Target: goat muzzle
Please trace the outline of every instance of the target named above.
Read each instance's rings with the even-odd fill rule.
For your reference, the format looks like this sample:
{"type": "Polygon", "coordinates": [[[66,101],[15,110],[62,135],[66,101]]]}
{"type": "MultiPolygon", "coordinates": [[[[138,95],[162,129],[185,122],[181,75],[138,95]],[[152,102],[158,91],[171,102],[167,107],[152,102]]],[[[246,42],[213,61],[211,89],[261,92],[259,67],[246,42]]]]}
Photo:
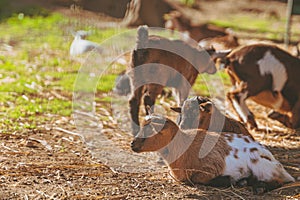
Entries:
{"type": "Polygon", "coordinates": [[[138,153],[141,152],[141,149],[145,140],[145,138],[135,138],[131,143],[131,148],[133,151],[138,153]]]}

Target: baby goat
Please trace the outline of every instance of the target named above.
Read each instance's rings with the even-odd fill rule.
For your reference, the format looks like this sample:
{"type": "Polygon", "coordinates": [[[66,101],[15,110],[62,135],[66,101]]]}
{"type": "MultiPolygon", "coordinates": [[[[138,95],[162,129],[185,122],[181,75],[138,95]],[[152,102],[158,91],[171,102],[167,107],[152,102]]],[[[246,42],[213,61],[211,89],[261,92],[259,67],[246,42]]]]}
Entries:
{"type": "Polygon", "coordinates": [[[216,50],[233,49],[239,46],[238,38],[234,34],[233,32],[228,29],[221,28],[207,23],[196,25],[191,25],[191,20],[178,11],[173,11],[165,16],[166,20],[165,24],[165,28],[169,29],[172,31],[176,30],[183,33],[182,41],[183,40],[191,44],[198,42],[201,47],[205,48],[209,48],[213,46],[216,50]]]}
{"type": "Polygon", "coordinates": [[[233,184],[242,179],[250,177],[256,180],[255,184],[262,184],[263,189],[269,190],[281,186],[283,183],[296,181],[272,155],[265,147],[254,141],[248,136],[239,134],[225,133],[220,134],[200,129],[187,130],[183,131],[171,120],[167,118],[159,116],[147,116],[140,131],[131,144],[131,147],[134,152],[149,152],[158,151],[167,162],[172,174],[174,178],[180,181],[191,184],[202,184],[215,185],[214,180],[218,180],[221,177],[226,177],[233,184]]]}
{"type": "Polygon", "coordinates": [[[233,90],[228,92],[227,96],[231,103],[231,104],[243,122],[247,123],[250,128],[257,128],[257,125],[253,115],[248,108],[245,102],[246,98],[250,98],[261,105],[274,109],[276,113],[273,112],[269,117],[276,119],[288,127],[293,128],[300,128],[300,80],[299,76],[300,72],[300,59],[273,45],[259,44],[255,44],[253,45],[249,45],[231,52],[225,59],[222,59],[224,66],[231,79],[233,86],[233,90]]]}
{"type": "Polygon", "coordinates": [[[74,39],[71,44],[70,49],[70,55],[72,56],[76,56],[90,51],[95,50],[100,53],[101,53],[103,49],[96,43],[89,41],[85,39],[90,33],[90,32],[79,30],[81,31],[73,32],[72,34],[74,37],[74,39]]]}
{"type": "Polygon", "coordinates": [[[215,57],[215,53],[214,49],[205,51],[197,47],[193,47],[180,40],[169,40],[169,39],[157,36],[148,36],[148,28],[145,26],[138,27],[137,47],[132,53],[132,57],[131,68],[133,72],[132,75],[132,89],[134,92],[129,102],[130,108],[130,113],[132,121],[132,132],[134,136],[139,131],[139,122],[138,118],[140,105],[142,96],[144,95],[144,105],[151,107],[153,106],[158,95],[161,94],[164,86],[172,87],[177,89],[178,95],[177,103],[180,104],[187,98],[190,88],[194,83],[199,73],[207,73],[212,74],[216,72],[216,69],[214,63],[210,57],[209,54],[215,57]],[[143,91],[147,91],[145,95],[143,91]]]}
{"type": "Polygon", "coordinates": [[[254,139],[245,126],[240,122],[226,116],[220,112],[218,108],[214,105],[212,101],[204,97],[196,96],[185,100],[182,107],[171,107],[173,111],[180,113],[179,118],[177,121],[181,129],[190,129],[199,128],[211,131],[220,132],[229,132],[246,135],[250,137],[254,140],[254,139]]]}
{"type": "Polygon", "coordinates": [[[228,35],[215,37],[211,37],[203,39],[198,43],[201,47],[206,48],[212,47],[217,50],[233,49],[238,47],[239,45],[238,38],[232,34],[230,34],[228,35]]]}
{"type": "Polygon", "coordinates": [[[178,11],[172,11],[172,12],[168,14],[165,16],[166,20],[165,24],[165,28],[169,29],[173,31],[176,30],[185,34],[190,38],[197,42],[205,38],[212,37],[223,36],[227,35],[226,30],[227,29],[222,28],[212,25],[208,24],[192,25],[191,20],[178,11]]]}
{"type": "Polygon", "coordinates": [[[124,70],[118,75],[115,81],[115,87],[113,88],[113,92],[121,96],[126,96],[130,94],[131,92],[131,88],[130,77],[126,71],[127,70],[124,70]]]}

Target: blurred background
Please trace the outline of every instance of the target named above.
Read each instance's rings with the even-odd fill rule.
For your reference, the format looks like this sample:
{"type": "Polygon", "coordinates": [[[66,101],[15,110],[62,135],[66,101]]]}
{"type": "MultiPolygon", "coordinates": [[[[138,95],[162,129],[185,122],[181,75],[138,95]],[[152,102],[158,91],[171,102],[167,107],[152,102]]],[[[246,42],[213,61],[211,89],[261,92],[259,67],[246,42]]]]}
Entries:
{"type": "MultiPolygon", "coordinates": [[[[129,68],[130,52],[117,56],[113,63],[103,62],[103,67],[110,66],[97,82],[96,88],[89,87],[86,77],[78,78],[78,72],[85,63],[88,53],[92,49],[97,49],[100,54],[105,50],[102,44],[119,34],[131,33],[116,45],[126,46],[130,43],[135,43],[136,29],[139,25],[145,25],[170,29],[168,37],[178,38],[190,42],[190,38],[206,47],[214,46],[218,50],[233,49],[240,46],[260,42],[277,45],[294,55],[299,56],[298,44],[300,39],[300,17],[296,9],[291,17],[287,0],[99,0],[0,0],[0,153],[0,199],[104,199],[149,198],[158,199],[162,197],[183,199],[234,198],[265,199],[300,198],[299,186],[275,191],[265,195],[252,197],[252,192],[245,188],[222,191],[218,189],[201,186],[192,189],[169,180],[166,168],[156,162],[156,157],[132,157],[129,145],[132,138],[129,132],[128,105],[128,97],[114,92],[117,77],[129,68]],[[74,121],[74,113],[85,118],[86,125],[90,138],[100,133],[112,141],[103,151],[104,144],[96,143],[99,149],[86,148],[82,141],[82,130],[78,130],[74,121]],[[118,172],[109,166],[123,166],[113,152],[117,149],[121,149],[122,162],[146,164],[154,173],[132,174],[118,172]],[[92,93],[94,98],[91,105],[77,105],[73,103],[75,89],[92,93]],[[86,113],[76,113],[76,106],[93,108],[86,113]],[[114,112],[112,106],[118,103],[122,112],[114,112]],[[178,31],[184,34],[178,36],[173,31],[178,31]],[[80,87],[74,88],[79,83],[80,87]]],[[[249,106],[256,115],[259,125],[265,129],[253,133],[256,139],[269,146],[272,152],[295,178],[300,176],[300,139],[299,132],[289,129],[274,121],[266,120],[266,115],[270,110],[249,101],[249,106]]],[[[194,95],[210,96],[206,80],[222,79],[222,85],[214,85],[215,89],[223,87],[227,90],[231,87],[229,77],[221,70],[215,75],[202,75],[198,77],[192,91],[194,95]]],[[[165,110],[176,103],[173,98],[167,96],[156,103],[165,110]]]]}

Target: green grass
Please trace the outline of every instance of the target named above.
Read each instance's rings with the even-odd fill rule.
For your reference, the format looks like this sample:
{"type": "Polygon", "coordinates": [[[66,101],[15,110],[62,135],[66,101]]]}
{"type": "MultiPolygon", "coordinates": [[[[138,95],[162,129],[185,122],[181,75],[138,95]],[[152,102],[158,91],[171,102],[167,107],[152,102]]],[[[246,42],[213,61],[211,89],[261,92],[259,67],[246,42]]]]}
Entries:
{"type": "MultiPolygon", "coordinates": [[[[67,18],[59,14],[55,13],[44,16],[31,16],[18,13],[0,23],[0,29],[5,31],[0,31],[0,41],[6,44],[11,44],[13,47],[13,54],[0,55],[0,90],[2,95],[0,97],[0,127],[3,132],[23,131],[27,129],[35,129],[44,123],[50,122],[49,115],[60,116],[71,116],[73,108],[79,108],[78,102],[72,104],[72,98],[73,92],[82,92],[91,94],[96,93],[95,101],[106,104],[116,100],[108,95],[114,86],[116,77],[119,72],[127,67],[119,65],[111,65],[111,63],[102,63],[109,66],[104,73],[98,76],[92,76],[89,72],[79,71],[83,66],[77,61],[71,60],[69,56],[69,47],[73,38],[70,31],[82,29],[87,30],[92,30],[93,34],[88,37],[88,39],[99,43],[110,44],[107,39],[113,36],[119,37],[118,33],[122,33],[122,39],[118,44],[123,49],[135,42],[135,31],[128,31],[125,29],[99,29],[91,27],[72,19],[67,18]],[[53,90],[64,98],[63,99],[51,94],[53,90]]],[[[194,88],[197,93],[209,95],[208,89],[200,76],[194,88]]],[[[105,69],[106,66],[94,66],[99,67],[105,69]]],[[[164,36],[165,32],[158,32],[164,36]]]]}
{"type": "Polygon", "coordinates": [[[206,74],[202,74],[198,76],[195,83],[192,88],[193,92],[197,95],[206,96],[211,96],[217,92],[215,87],[215,86],[211,84],[218,82],[218,87],[220,87],[221,88],[216,88],[221,91],[224,90],[226,90],[231,84],[228,75],[223,71],[219,71],[219,72],[213,75],[206,74]]]}
{"type": "Polygon", "coordinates": [[[191,7],[195,4],[195,0],[180,0],[181,3],[187,5],[185,6],[191,7]]]}
{"type": "MultiPolygon", "coordinates": [[[[27,8],[20,13],[16,13],[5,18],[1,18],[0,25],[0,34],[0,49],[1,53],[0,60],[0,129],[2,133],[35,129],[46,123],[51,123],[53,119],[48,116],[65,116],[70,117],[72,113],[72,109],[78,107],[77,102],[73,105],[72,100],[73,92],[79,92],[95,94],[95,102],[102,104],[106,104],[118,100],[109,95],[114,86],[116,77],[119,72],[127,67],[119,65],[112,65],[106,61],[100,66],[96,63],[95,67],[98,71],[94,77],[89,71],[83,71],[85,66],[78,61],[70,59],[69,52],[69,47],[73,38],[71,34],[71,30],[92,30],[92,35],[88,36],[88,39],[106,45],[111,45],[109,38],[113,36],[119,39],[117,45],[123,50],[128,50],[128,46],[135,44],[135,30],[125,29],[126,28],[116,29],[112,28],[108,29],[100,29],[73,19],[68,18],[57,13],[51,13],[45,10],[40,10],[36,7],[31,9],[27,8]],[[100,75],[98,69],[106,69],[106,71],[100,75]],[[118,33],[123,33],[120,38],[118,33]],[[12,49],[4,49],[7,47],[12,49]],[[81,70],[79,74],[77,70],[81,70]]],[[[282,22],[278,22],[276,26],[274,20],[262,19],[253,20],[253,17],[245,16],[235,18],[216,20],[211,22],[220,26],[233,28],[237,30],[245,29],[250,30],[254,29],[261,33],[270,34],[269,29],[275,35],[271,37],[278,37],[279,32],[283,31],[282,22]]],[[[196,83],[193,87],[193,91],[198,95],[209,96],[212,89],[215,89],[213,85],[208,85],[214,81],[223,81],[224,85],[229,87],[230,83],[228,76],[223,72],[221,72],[216,75],[202,75],[198,77],[196,83]]],[[[162,35],[169,37],[168,33],[157,31],[162,35]]]]}
{"type": "MultiPolygon", "coordinates": [[[[61,116],[71,116],[72,112],[72,95],[75,90],[93,92],[95,88],[98,92],[109,92],[112,88],[116,74],[105,73],[100,79],[96,77],[92,85],[87,85],[89,79],[88,75],[80,74],[81,82],[75,86],[78,75],[77,71],[81,68],[80,62],[71,60],[69,56],[69,47],[73,38],[70,31],[80,29],[88,30],[85,24],[81,24],[75,20],[67,18],[57,13],[47,15],[28,15],[25,13],[17,13],[1,21],[0,25],[0,29],[5,31],[0,31],[0,41],[5,44],[12,45],[12,53],[4,50],[6,54],[0,54],[0,126],[1,132],[10,132],[36,128],[40,123],[47,123],[49,119],[48,115],[61,116]],[[61,99],[50,92],[54,91],[65,98],[61,99]]],[[[94,28],[93,34],[88,38],[99,43],[124,30],[108,29],[99,30],[94,28]]]]}
{"type": "MultiPolygon", "coordinates": [[[[225,18],[212,20],[211,23],[221,27],[226,27],[231,28],[236,31],[240,31],[249,32],[252,34],[259,34],[263,35],[266,39],[271,39],[282,40],[285,32],[286,19],[280,19],[280,20],[272,18],[264,17],[258,17],[253,14],[244,15],[238,14],[225,18]]],[[[295,34],[300,34],[300,30],[296,30],[292,32],[295,34]]]]}

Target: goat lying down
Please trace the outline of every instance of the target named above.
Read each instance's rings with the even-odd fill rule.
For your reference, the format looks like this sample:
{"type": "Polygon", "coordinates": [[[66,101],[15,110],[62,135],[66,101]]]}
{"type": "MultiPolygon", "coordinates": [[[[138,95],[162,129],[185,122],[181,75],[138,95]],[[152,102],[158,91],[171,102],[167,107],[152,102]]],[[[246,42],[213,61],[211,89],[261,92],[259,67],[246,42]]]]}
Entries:
{"type": "MultiPolygon", "coordinates": [[[[169,39],[157,36],[148,36],[148,29],[145,25],[138,28],[137,44],[136,48],[132,53],[131,70],[132,68],[133,73],[131,73],[133,94],[129,101],[131,120],[132,118],[132,132],[134,136],[139,131],[139,109],[142,96],[144,96],[144,103],[146,107],[149,106],[152,108],[158,95],[162,93],[164,86],[176,88],[177,92],[177,102],[179,106],[187,97],[190,89],[194,83],[199,73],[207,73],[212,74],[216,72],[216,69],[213,61],[210,55],[213,57],[221,56],[215,52],[214,49],[205,51],[198,46],[192,46],[180,40],[169,40],[169,39]],[[147,90],[146,94],[143,93],[147,90]]],[[[148,114],[147,109],[146,112],[148,114]]]]}
{"type": "Polygon", "coordinates": [[[191,184],[205,184],[214,186],[227,186],[234,184],[243,179],[248,178],[254,180],[250,184],[256,189],[270,190],[280,186],[284,183],[289,182],[294,182],[295,180],[272,155],[271,152],[248,136],[240,134],[226,133],[221,134],[200,129],[182,130],[171,120],[165,117],[164,116],[147,116],[140,131],[131,144],[132,150],[137,153],[158,151],[168,164],[170,170],[174,178],[179,181],[191,184]],[[211,151],[203,157],[201,151],[205,151],[207,147],[212,147],[211,151]],[[220,180],[223,180],[220,185],[220,180]]]}
{"type": "Polygon", "coordinates": [[[242,121],[248,124],[249,128],[258,128],[252,112],[248,108],[245,102],[246,98],[250,98],[259,104],[273,109],[277,112],[270,113],[269,117],[278,120],[286,126],[292,128],[300,128],[300,80],[299,76],[300,72],[300,59],[273,45],[259,44],[254,44],[243,47],[232,52],[221,61],[230,77],[233,87],[232,91],[228,92],[227,96],[232,106],[235,110],[242,121]]]}
{"type": "Polygon", "coordinates": [[[181,129],[193,129],[197,128],[217,132],[231,132],[237,134],[241,134],[246,135],[250,137],[254,140],[254,139],[245,126],[240,122],[228,117],[221,112],[214,104],[210,99],[203,97],[199,96],[195,96],[188,99],[184,101],[182,107],[170,107],[174,111],[180,113],[179,118],[178,116],[177,122],[181,129]]]}

